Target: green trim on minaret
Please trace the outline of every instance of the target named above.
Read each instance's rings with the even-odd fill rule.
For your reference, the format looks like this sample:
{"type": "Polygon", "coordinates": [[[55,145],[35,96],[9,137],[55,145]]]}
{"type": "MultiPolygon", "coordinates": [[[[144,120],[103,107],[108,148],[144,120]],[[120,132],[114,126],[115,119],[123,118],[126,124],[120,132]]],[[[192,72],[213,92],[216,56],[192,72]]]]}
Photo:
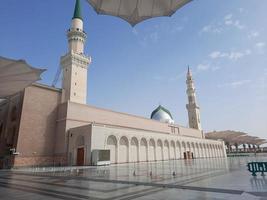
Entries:
{"type": "Polygon", "coordinates": [[[81,9],[80,0],[76,0],[75,8],[73,18],[72,19],[78,18],[79,19],[83,20],[82,15],[81,9]]]}

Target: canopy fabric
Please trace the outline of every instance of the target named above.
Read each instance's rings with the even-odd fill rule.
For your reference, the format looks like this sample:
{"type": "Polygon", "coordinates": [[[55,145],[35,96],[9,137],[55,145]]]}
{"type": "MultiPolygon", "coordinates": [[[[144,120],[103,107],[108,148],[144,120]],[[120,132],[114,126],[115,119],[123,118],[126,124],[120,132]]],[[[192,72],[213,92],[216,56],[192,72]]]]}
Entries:
{"type": "Polygon", "coordinates": [[[40,77],[41,73],[45,71],[45,69],[40,69],[34,68],[32,67],[23,60],[15,60],[7,58],[1,57],[0,55],[0,98],[5,98],[18,92],[23,90],[26,87],[38,80],[40,80],[40,77]]]}
{"type": "Polygon", "coordinates": [[[133,26],[140,22],[150,18],[162,16],[170,16],[176,12],[180,8],[193,0],[103,0],[87,0],[98,14],[110,15],[115,16],[121,18],[125,20],[133,26]]]}
{"type": "Polygon", "coordinates": [[[247,135],[247,133],[236,131],[228,130],[224,130],[226,131],[215,131],[204,134],[207,139],[212,139],[216,140],[220,139],[230,144],[230,145],[237,144],[262,144],[267,143],[267,141],[264,139],[259,138],[254,136],[247,135]]]}

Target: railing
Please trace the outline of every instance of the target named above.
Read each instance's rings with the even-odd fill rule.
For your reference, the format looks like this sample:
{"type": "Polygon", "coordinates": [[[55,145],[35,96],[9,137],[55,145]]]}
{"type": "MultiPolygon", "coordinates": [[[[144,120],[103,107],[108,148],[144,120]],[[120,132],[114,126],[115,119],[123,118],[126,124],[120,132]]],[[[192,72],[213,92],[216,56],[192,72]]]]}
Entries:
{"type": "Polygon", "coordinates": [[[256,176],[257,171],[258,172],[261,172],[261,175],[264,176],[264,172],[267,172],[267,162],[250,162],[247,164],[248,168],[248,172],[249,170],[252,174],[252,176],[256,176]]]}

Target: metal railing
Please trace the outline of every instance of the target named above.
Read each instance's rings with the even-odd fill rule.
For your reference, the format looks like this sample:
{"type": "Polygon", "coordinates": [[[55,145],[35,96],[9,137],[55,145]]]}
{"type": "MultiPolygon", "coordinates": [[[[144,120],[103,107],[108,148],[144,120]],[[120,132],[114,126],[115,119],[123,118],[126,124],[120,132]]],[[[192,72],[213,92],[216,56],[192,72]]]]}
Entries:
{"type": "Polygon", "coordinates": [[[250,162],[247,164],[248,168],[248,172],[249,170],[252,174],[252,176],[256,176],[257,171],[258,172],[261,172],[262,177],[263,176],[265,175],[264,172],[267,172],[267,162],[250,162]]]}

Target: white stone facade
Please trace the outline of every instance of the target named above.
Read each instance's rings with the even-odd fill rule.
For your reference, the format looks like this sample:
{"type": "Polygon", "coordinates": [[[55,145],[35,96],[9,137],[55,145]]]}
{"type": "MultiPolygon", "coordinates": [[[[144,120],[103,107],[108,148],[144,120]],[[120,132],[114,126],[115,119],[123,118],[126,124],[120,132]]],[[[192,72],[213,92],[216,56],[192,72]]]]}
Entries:
{"type": "Polygon", "coordinates": [[[222,157],[226,157],[225,146],[223,141],[218,141],[174,135],[143,130],[134,129],[127,127],[123,127],[100,124],[93,124],[70,129],[69,134],[69,165],[75,165],[76,163],[77,148],[84,147],[85,149],[84,160],[85,158],[85,164],[91,164],[91,158],[90,151],[97,149],[110,149],[110,157],[111,163],[143,162],[152,161],[156,161],[178,159],[183,159],[185,151],[193,153],[193,158],[203,158],[222,157]]]}

